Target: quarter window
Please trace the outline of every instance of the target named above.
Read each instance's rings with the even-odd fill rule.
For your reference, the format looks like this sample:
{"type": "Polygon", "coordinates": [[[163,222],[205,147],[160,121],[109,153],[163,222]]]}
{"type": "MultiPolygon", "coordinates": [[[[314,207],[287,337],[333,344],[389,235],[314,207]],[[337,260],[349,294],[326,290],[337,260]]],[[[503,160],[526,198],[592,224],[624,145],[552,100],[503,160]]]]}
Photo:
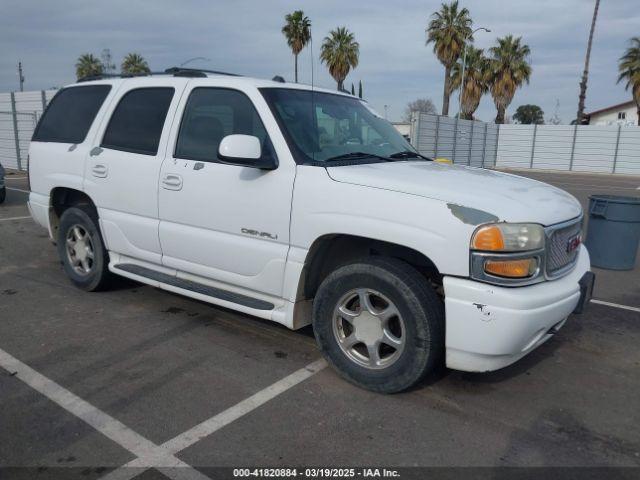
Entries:
{"type": "Polygon", "coordinates": [[[123,96],[111,117],[102,141],[101,146],[106,148],[149,155],[157,155],[158,146],[169,107],[175,90],[169,87],[154,87],[152,88],[141,88],[130,91],[123,96]]]}
{"type": "Polygon", "coordinates": [[[91,86],[72,87],[66,88],[58,92],[47,107],[34,133],[32,140],[40,142],[50,142],[78,144],[83,142],[98,112],[110,90],[111,85],[89,85],[91,86]]]}
{"type": "Polygon", "coordinates": [[[262,145],[263,156],[276,156],[263,124],[250,99],[244,94],[236,90],[220,88],[195,88],[190,95],[183,115],[175,152],[175,157],[210,162],[219,162],[218,151],[220,143],[225,136],[233,134],[243,134],[258,137],[262,145]]]}

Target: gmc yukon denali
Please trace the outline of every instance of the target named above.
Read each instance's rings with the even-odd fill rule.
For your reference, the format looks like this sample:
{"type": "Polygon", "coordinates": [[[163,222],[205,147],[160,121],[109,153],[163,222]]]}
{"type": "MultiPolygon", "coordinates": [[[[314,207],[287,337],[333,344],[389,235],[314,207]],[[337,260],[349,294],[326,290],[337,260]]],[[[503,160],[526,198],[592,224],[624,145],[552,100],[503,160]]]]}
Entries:
{"type": "Polygon", "coordinates": [[[379,392],[398,392],[411,386],[440,365],[463,371],[491,371],[510,365],[552,337],[572,312],[579,313],[590,298],[593,282],[588,252],[581,243],[583,212],[573,196],[544,183],[492,170],[436,163],[421,155],[364,101],[350,95],[301,85],[186,69],[169,69],[163,74],[126,78],[93,78],[61,89],[47,108],[35,132],[29,151],[30,211],[36,222],[48,229],[67,275],[77,287],[91,292],[105,288],[114,274],[282,324],[294,330],[312,323],[319,349],[339,374],[356,385],[379,392]]]}

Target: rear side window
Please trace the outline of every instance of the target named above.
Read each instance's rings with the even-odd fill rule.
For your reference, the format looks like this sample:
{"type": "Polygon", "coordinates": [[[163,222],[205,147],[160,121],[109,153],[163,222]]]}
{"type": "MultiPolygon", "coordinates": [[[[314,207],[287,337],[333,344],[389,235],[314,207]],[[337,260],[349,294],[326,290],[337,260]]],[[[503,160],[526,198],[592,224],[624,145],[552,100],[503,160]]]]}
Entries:
{"type": "Polygon", "coordinates": [[[32,140],[40,142],[50,142],[78,144],[83,142],[98,112],[110,90],[111,85],[91,85],[87,86],[65,88],[57,93],[48,106],[35,131],[32,140]]]}
{"type": "Polygon", "coordinates": [[[101,146],[106,148],[149,155],[156,155],[166,116],[175,90],[170,87],[137,88],[125,94],[114,111],[105,132],[101,146]]]}

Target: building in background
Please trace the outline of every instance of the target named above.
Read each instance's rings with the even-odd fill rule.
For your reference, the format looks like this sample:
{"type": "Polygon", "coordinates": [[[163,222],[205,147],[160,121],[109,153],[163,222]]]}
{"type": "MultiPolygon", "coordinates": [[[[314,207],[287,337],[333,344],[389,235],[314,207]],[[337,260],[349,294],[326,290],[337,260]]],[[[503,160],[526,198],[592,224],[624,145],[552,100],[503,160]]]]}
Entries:
{"type": "Polygon", "coordinates": [[[600,109],[586,114],[589,120],[589,125],[609,125],[638,126],[638,117],[636,105],[634,101],[630,101],[600,109]]]}
{"type": "Polygon", "coordinates": [[[398,132],[402,135],[408,140],[410,140],[411,127],[411,123],[409,122],[392,122],[392,123],[398,132]]]}

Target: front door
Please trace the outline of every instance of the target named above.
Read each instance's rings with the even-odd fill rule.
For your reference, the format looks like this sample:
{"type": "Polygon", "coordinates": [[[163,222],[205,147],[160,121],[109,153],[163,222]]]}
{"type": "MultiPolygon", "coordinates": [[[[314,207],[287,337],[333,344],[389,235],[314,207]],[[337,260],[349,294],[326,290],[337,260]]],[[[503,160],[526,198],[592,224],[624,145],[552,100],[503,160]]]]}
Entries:
{"type": "Polygon", "coordinates": [[[160,237],[164,266],[227,284],[274,296],[280,296],[289,241],[289,224],[295,165],[290,157],[280,163],[277,169],[269,171],[220,163],[218,156],[218,146],[225,135],[236,134],[254,135],[260,139],[263,155],[277,156],[271,137],[280,133],[272,116],[268,120],[272,135],[268,134],[263,117],[270,115],[267,105],[256,90],[246,93],[236,89],[193,86],[184,97],[180,125],[174,127],[174,152],[169,152],[162,166],[159,191],[160,237]]]}

